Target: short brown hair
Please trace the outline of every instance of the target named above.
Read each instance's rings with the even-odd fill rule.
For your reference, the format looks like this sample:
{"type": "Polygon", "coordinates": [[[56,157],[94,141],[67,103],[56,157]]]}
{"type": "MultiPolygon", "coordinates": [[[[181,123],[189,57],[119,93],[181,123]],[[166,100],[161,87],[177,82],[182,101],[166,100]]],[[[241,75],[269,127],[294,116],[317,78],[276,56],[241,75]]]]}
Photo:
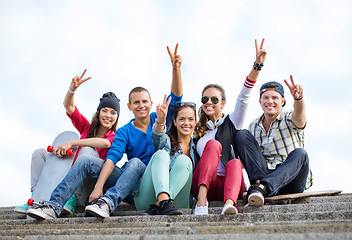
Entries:
{"type": "Polygon", "coordinates": [[[151,98],[149,91],[143,87],[142,87],[139,86],[134,88],[130,91],[129,96],[129,104],[130,102],[130,98],[132,93],[142,92],[144,91],[148,93],[150,100],[151,98]]]}

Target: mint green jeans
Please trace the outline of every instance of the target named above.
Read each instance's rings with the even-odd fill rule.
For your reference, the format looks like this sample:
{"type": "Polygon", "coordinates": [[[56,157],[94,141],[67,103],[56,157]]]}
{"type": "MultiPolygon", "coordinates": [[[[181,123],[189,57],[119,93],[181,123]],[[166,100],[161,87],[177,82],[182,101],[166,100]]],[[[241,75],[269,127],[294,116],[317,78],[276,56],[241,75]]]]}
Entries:
{"type": "Polygon", "coordinates": [[[174,206],[178,208],[189,208],[189,200],[193,169],[191,159],[185,155],[180,155],[175,158],[170,165],[170,155],[164,150],[159,150],[154,153],[147,167],[141,180],[139,193],[134,196],[135,207],[139,210],[144,210],[148,209],[150,204],[155,204],[158,200],[157,196],[161,193],[167,193],[173,201],[174,206]]]}

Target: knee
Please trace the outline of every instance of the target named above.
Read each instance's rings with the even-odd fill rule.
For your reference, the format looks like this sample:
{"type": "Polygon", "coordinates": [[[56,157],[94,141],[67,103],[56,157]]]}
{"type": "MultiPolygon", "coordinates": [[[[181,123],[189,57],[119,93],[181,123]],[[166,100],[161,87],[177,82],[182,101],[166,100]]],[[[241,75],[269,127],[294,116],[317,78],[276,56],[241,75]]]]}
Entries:
{"type": "Polygon", "coordinates": [[[151,158],[148,164],[149,165],[155,164],[157,165],[165,163],[165,164],[169,165],[170,163],[170,156],[165,150],[161,149],[157,151],[156,151],[151,158]]]}
{"type": "Polygon", "coordinates": [[[177,165],[176,164],[190,172],[194,171],[193,170],[192,168],[193,168],[191,159],[187,156],[185,155],[182,155],[178,156],[175,160],[175,164],[173,165],[177,165]]]}
{"type": "Polygon", "coordinates": [[[45,162],[47,154],[47,151],[43,148],[39,148],[35,150],[34,151],[32,155],[32,163],[33,161],[38,162],[45,162]]]}
{"type": "Polygon", "coordinates": [[[252,136],[250,132],[246,129],[242,129],[244,130],[240,130],[236,132],[235,137],[236,144],[242,144],[246,142],[247,142],[248,139],[252,136]]]}
{"type": "Polygon", "coordinates": [[[146,165],[138,158],[134,158],[130,159],[127,163],[127,167],[129,168],[132,168],[136,170],[137,171],[141,171],[139,172],[143,173],[146,167],[146,165]]]}
{"type": "Polygon", "coordinates": [[[154,159],[169,159],[169,155],[165,150],[161,149],[159,150],[153,154],[151,161],[154,159]]]}
{"type": "Polygon", "coordinates": [[[93,147],[87,146],[85,146],[81,148],[79,152],[79,155],[84,155],[84,154],[86,155],[99,156],[99,155],[96,149],[93,147]]]}
{"type": "Polygon", "coordinates": [[[226,165],[226,169],[229,168],[235,168],[241,170],[242,170],[243,167],[241,161],[238,159],[233,159],[229,161],[226,165]]]}
{"type": "Polygon", "coordinates": [[[305,149],[301,148],[297,148],[293,150],[289,155],[293,155],[296,156],[297,159],[303,159],[301,160],[305,162],[305,163],[309,163],[309,159],[308,154],[305,149]]]}
{"type": "Polygon", "coordinates": [[[212,148],[210,149],[216,150],[220,152],[221,152],[222,148],[222,146],[220,142],[214,139],[210,139],[206,144],[205,146],[205,150],[207,148],[212,148]]]}

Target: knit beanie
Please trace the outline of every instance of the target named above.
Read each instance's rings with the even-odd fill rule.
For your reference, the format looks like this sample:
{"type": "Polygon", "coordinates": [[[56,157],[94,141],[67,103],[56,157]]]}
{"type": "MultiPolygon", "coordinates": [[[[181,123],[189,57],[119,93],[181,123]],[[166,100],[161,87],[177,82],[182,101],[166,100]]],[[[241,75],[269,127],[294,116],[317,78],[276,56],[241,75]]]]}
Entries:
{"type": "Polygon", "coordinates": [[[114,109],[117,113],[119,117],[120,111],[120,101],[113,92],[108,92],[103,94],[102,98],[100,98],[100,102],[98,107],[97,110],[98,111],[100,111],[102,108],[107,107],[114,109]]]}

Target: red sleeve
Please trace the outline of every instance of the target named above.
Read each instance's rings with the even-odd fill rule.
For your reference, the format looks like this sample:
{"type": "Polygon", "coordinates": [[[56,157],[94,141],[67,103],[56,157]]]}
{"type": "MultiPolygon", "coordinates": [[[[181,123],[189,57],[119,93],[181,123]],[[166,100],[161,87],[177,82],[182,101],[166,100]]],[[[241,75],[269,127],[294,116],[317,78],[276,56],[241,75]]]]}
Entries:
{"type": "Polygon", "coordinates": [[[67,115],[71,120],[76,129],[80,132],[81,136],[84,133],[88,133],[90,125],[90,122],[78,111],[77,107],[75,107],[75,111],[70,115],[67,113],[66,113],[67,115]]]}

